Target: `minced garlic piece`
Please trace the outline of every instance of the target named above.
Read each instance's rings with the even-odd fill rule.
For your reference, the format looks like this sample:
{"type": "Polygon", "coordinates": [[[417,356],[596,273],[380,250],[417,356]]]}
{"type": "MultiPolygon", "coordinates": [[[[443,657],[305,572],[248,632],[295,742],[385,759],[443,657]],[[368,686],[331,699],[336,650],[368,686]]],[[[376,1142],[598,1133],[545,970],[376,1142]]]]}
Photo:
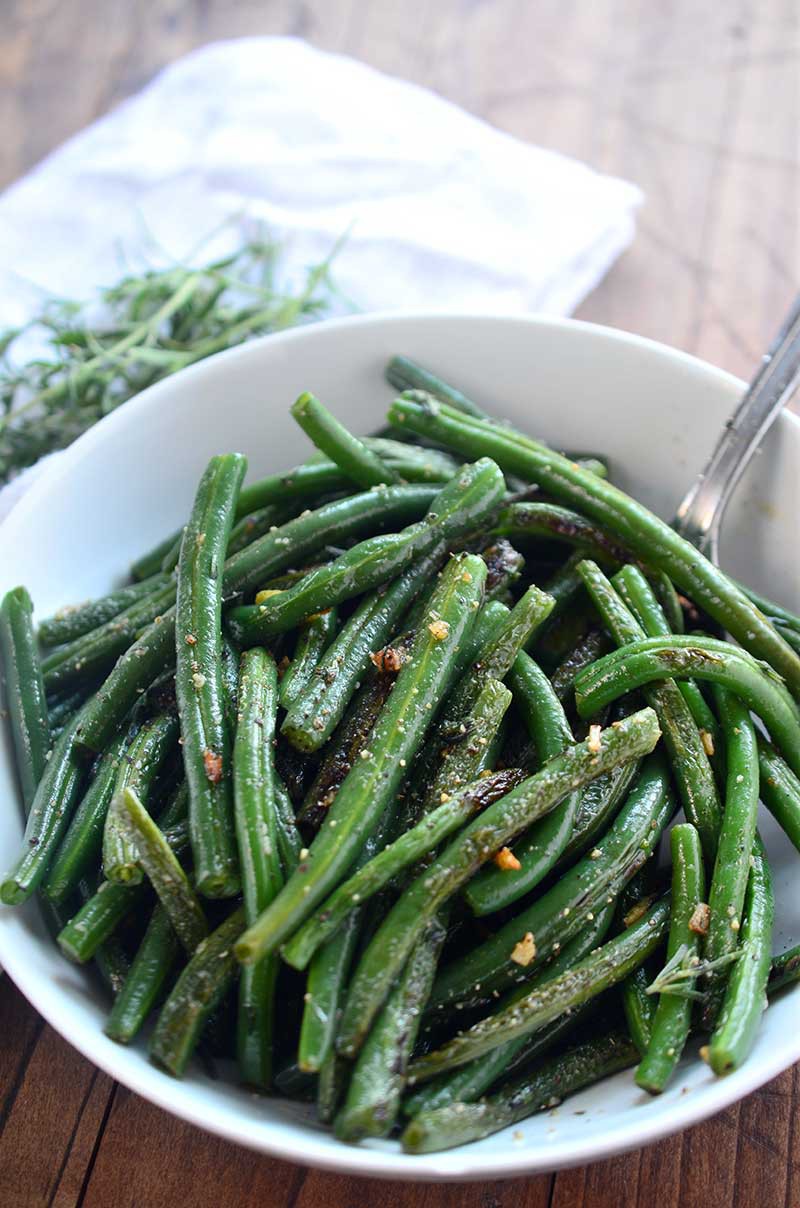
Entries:
{"type": "Polygon", "coordinates": [[[708,932],[710,921],[710,906],[706,903],[700,902],[695,907],[690,918],[688,925],[689,930],[696,934],[705,936],[708,932]]]}
{"type": "Polygon", "coordinates": [[[265,589],[258,592],[255,598],[255,604],[260,605],[270,598],[283,593],[278,589],[265,589]]]}
{"type": "Polygon", "coordinates": [[[446,621],[440,620],[436,620],[428,625],[429,631],[437,641],[441,641],[447,638],[450,632],[450,626],[446,621]]]}
{"type": "Polygon", "coordinates": [[[494,855],[493,860],[494,864],[503,871],[518,871],[521,867],[521,863],[514,855],[510,848],[504,846],[494,855]]]}
{"type": "Polygon", "coordinates": [[[223,771],[223,762],[222,755],[215,752],[207,748],[203,753],[204,768],[207,779],[212,783],[217,783],[222,779],[223,771]]]}
{"type": "Polygon", "coordinates": [[[601,747],[601,726],[598,724],[592,724],[589,728],[589,734],[587,744],[589,750],[594,754],[600,753],[601,747]]]}
{"type": "Polygon", "coordinates": [[[630,927],[645,915],[655,900],[655,895],[647,895],[633,905],[624,916],[623,923],[626,928],[630,927]]]}
{"type": "Polygon", "coordinates": [[[402,651],[391,646],[388,646],[378,651],[369,654],[370,660],[379,671],[395,673],[399,671],[403,665],[404,659],[402,651]]]}
{"type": "Polygon", "coordinates": [[[536,955],[536,946],[532,932],[527,932],[521,941],[516,944],[511,952],[510,959],[519,965],[524,967],[530,964],[536,955]]]}

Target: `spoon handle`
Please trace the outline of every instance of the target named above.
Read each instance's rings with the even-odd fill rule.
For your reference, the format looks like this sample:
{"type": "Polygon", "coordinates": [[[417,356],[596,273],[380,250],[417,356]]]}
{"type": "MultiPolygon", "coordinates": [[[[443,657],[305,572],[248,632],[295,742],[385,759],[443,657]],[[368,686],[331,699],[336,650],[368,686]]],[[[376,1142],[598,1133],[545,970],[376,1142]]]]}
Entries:
{"type": "Polygon", "coordinates": [[[727,423],[705,468],[681,502],[673,523],[678,532],[717,563],[719,525],[730,496],[756,449],[800,381],[800,296],[798,296],[774,342],[766,354],[744,397],[727,423]]]}

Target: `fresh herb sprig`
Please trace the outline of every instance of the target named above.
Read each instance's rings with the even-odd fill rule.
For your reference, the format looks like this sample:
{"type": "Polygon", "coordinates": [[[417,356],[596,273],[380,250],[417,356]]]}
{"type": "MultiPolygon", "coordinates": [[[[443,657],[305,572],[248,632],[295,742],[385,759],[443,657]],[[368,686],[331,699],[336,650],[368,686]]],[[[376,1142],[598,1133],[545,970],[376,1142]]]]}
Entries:
{"type": "Polygon", "coordinates": [[[98,420],[144,388],[194,362],[260,334],[281,330],[325,314],[333,295],[330,266],[338,247],[321,263],[309,269],[301,287],[291,291],[279,283],[280,246],[272,239],[258,236],[232,254],[199,268],[181,264],[126,276],[114,286],[101,290],[93,302],[50,301],[26,327],[0,333],[0,484],[51,451],[66,447],[98,420]],[[16,340],[34,330],[45,337],[46,354],[19,366],[13,362],[16,340]]]}
{"type": "Polygon", "coordinates": [[[682,944],[646,989],[647,994],[662,994],[704,1001],[707,997],[707,992],[696,989],[697,979],[701,976],[706,976],[736,961],[741,956],[741,949],[723,955],[711,960],[705,960],[692,954],[687,944],[682,944]]]}

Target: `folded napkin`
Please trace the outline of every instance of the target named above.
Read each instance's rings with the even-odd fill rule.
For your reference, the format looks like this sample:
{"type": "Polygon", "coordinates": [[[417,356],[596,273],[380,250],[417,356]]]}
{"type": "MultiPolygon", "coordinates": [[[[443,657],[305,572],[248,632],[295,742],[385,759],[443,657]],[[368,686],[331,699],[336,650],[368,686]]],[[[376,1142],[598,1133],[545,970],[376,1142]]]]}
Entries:
{"type": "Polygon", "coordinates": [[[253,38],[210,44],[169,66],[138,94],[76,136],[0,197],[0,326],[21,324],[37,310],[46,294],[82,297],[131,269],[194,256],[200,261],[228,251],[242,239],[236,224],[262,220],[285,247],[288,279],[323,259],[343,232],[349,232],[336,261],[335,276],[343,294],[361,309],[435,308],[482,311],[568,313],[593,288],[633,236],[633,214],[642,197],[636,187],[559,154],[517,141],[423,88],[392,78],[350,58],[324,53],[292,38],[253,38]]]}

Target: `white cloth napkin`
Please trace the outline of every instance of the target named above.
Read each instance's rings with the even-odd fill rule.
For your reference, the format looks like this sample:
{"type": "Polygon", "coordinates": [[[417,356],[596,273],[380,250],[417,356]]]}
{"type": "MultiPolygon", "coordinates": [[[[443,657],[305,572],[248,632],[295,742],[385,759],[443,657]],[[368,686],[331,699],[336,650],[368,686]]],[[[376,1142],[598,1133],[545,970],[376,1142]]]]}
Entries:
{"type": "MultiPolygon", "coordinates": [[[[557,153],[521,143],[430,92],[291,38],[253,38],[210,44],[169,66],[138,94],[74,137],[0,197],[0,326],[24,323],[48,294],[82,298],[127,270],[190,256],[203,260],[242,241],[238,224],[261,220],[285,243],[288,279],[326,256],[338,237],[350,230],[334,269],[340,290],[362,310],[428,308],[568,314],[594,286],[633,237],[633,216],[642,196],[636,187],[557,153]]],[[[0,494],[0,513],[9,508],[0,494]]]]}

